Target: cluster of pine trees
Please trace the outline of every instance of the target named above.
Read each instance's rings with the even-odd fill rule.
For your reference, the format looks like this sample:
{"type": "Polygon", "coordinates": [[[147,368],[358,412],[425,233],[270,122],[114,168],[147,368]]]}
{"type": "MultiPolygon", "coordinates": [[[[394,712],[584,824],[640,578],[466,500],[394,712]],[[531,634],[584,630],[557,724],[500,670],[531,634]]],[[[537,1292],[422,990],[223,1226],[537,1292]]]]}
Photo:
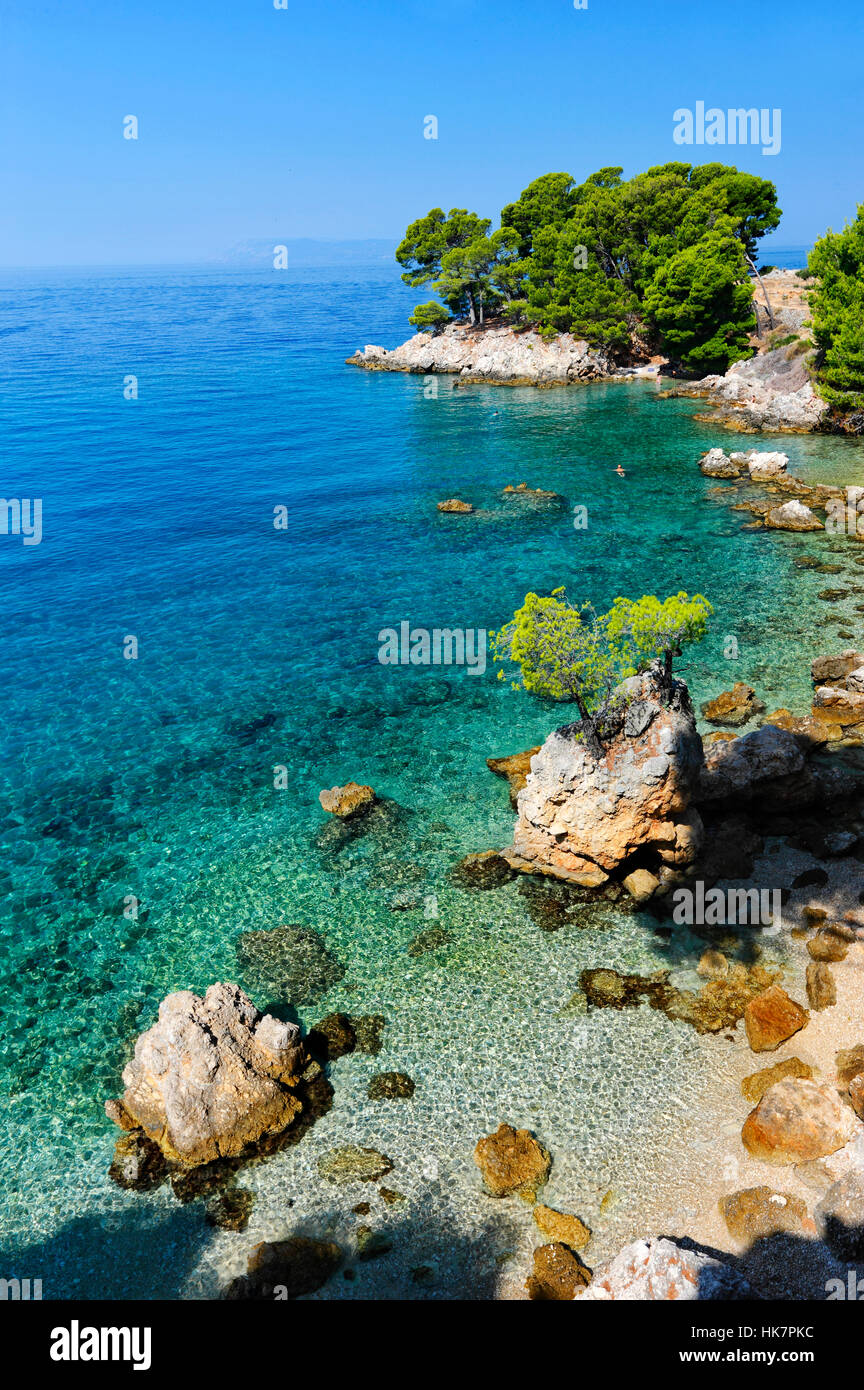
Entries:
{"type": "Polygon", "coordinates": [[[809,297],[813,332],[819,352],[817,367],[817,388],[824,399],[844,413],[864,412],[864,203],[858,207],[856,220],[839,233],[829,232],[817,242],[808,259],[808,273],[818,278],[817,286],[809,297]]]}
{"type": "Polygon", "coordinates": [[[754,326],[751,277],[758,239],[777,226],[781,216],[772,182],[719,163],[697,166],[676,162],[654,167],[626,181],[619,167],[603,168],[579,185],[566,173],[549,173],[533,181],[517,200],[502,209],[500,228],[491,232],[491,221],[464,209],[434,209],[411,224],[396,252],[407,285],[431,284],[441,300],[419,305],[410,321],[421,329],[437,329],[453,317],[477,323],[501,314],[514,324],[530,325],[545,335],[566,331],[623,355],[636,341],[663,352],[693,374],[725,371],[732,363],[750,355],[748,340],[754,326]]]}

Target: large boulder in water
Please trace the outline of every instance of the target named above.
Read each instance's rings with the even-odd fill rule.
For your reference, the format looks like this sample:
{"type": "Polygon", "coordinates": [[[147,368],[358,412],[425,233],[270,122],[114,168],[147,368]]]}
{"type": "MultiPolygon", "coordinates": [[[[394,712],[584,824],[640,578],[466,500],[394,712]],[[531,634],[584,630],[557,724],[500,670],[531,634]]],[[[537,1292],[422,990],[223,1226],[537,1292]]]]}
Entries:
{"type": "Polygon", "coordinates": [[[531,771],[518,798],[519,816],[512,847],[504,853],[516,867],[555,875],[588,886],[599,886],[613,872],[636,855],[681,868],[693,863],[702,843],[702,819],[689,805],[703,766],[703,751],[686,685],[676,680],[666,687],[657,668],[653,668],[622,683],[616,710],[609,720],[601,757],[594,757],[583,737],[580,723],[554,731],[531,761],[531,771]]]}
{"type": "Polygon", "coordinates": [[[290,1125],[303,1106],[296,1092],[305,1058],[298,1026],[261,1013],[237,985],[217,982],[209,987],[203,999],[188,990],[170,994],[160,1004],[158,1022],[138,1038],[132,1059],[123,1070],[124,1093],[121,1101],[108,1102],[106,1113],[126,1130],[137,1126],[156,1144],[170,1163],[190,1167],[241,1154],[265,1135],[279,1133],[290,1125]]]}

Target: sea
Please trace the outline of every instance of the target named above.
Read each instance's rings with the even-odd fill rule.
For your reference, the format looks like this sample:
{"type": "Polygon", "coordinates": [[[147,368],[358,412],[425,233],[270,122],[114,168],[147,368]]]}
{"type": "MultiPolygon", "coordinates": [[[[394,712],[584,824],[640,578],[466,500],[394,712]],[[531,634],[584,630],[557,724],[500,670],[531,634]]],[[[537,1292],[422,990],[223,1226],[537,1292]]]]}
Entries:
{"type": "MultiPolygon", "coordinates": [[[[39,534],[0,534],[2,628],[0,1014],[0,1276],[41,1279],[45,1298],[214,1298],[245,1266],[254,1244],[299,1233],[338,1241],[347,1263],[316,1299],[486,1297],[532,1238],[529,1208],[484,1197],[472,1155],[476,1140],[504,1121],[533,1129],[554,1156],[549,1204],[584,1215],[603,1251],[633,1236],[684,1104],[700,1106],[713,1066],[702,1039],[651,1009],[588,1014],[579,1006],[578,979],[585,967],[693,972],[700,943],[656,934],[652,918],[585,907],[550,926],[523,880],[485,892],[460,885],[451,871],[464,854],[509,844],[514,818],[506,786],[486,760],[532,747],[572,714],[498,679],[495,666],[381,664],[381,632],[393,628],[498,630],[529,593],[556,587],[603,610],[619,595],[703,593],[715,609],[709,635],[678,663],[697,705],[744,679],[771,708],[808,709],[810,659],[862,629],[848,540],[754,530],[696,465],[701,452],[730,436],[644,379],[538,391],[358,370],[344,360],[365,343],[399,344],[416,297],[387,263],[266,269],[197,267],[0,272],[2,495],[40,507],[39,534]],[[146,1193],[123,1191],[107,1177],[117,1130],[103,1114],[138,1035],[152,1024],[163,996],[225,980],[306,1028],[333,1011],[384,1018],[378,1054],[357,1052],[332,1064],[333,1106],[294,1145],[240,1171],[253,1208],[243,1232],[212,1225],[207,1200],[179,1201],[168,1184],[146,1193]],[[351,780],[372,786],[386,810],[367,835],[340,835],[319,805],[319,791],[351,780]],[[374,1184],[330,1185],[317,1160],[347,1144],[376,1148],[393,1162],[383,1197],[374,1184]],[[297,928],[297,962],[276,979],[248,972],[240,936],[280,926],[297,928]],[[370,1100],[371,1078],[394,1070],[412,1077],[411,1099],[370,1100]],[[825,601],[826,576],[794,562],[832,551],[846,597],[825,601]],[[503,493],[521,481],[566,499],[551,509],[503,493]],[[361,1218],[386,1249],[371,1260],[358,1255],[361,1218]],[[475,505],[472,515],[440,514],[436,503],[456,495],[475,505]]],[[[861,446],[845,439],[791,435],[759,442],[789,452],[791,470],[810,480],[864,484],[861,446]]]]}

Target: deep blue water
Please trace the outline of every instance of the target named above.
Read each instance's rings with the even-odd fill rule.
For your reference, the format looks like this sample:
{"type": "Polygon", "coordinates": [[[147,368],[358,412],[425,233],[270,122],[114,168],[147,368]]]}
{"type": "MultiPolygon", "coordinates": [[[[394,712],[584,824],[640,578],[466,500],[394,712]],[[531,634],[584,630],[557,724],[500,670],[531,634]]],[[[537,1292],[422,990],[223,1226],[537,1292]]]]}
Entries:
{"type": "MultiPolygon", "coordinates": [[[[84,1291],[96,1234],[126,1220],[171,1224],[175,1256],[130,1276],[119,1236],[102,1272],[112,1292],[178,1294],[208,1236],[197,1219],[112,1189],[105,1178],[114,1133],[102,1114],[131,1044],[167,991],[237,977],[236,938],[242,929],[297,921],[317,929],[347,967],[346,985],[293,1003],[306,1023],[332,1007],[386,1005],[417,1069],[431,1068],[432,1042],[407,1026],[418,1004],[442,1012],[463,1058],[484,1014],[505,1016],[531,980],[523,901],[508,887],[491,908],[449,886],[448,869],[464,852],[507,842],[512,822],[505,785],[487,772],[485,758],[531,746],[559,721],[561,712],[466,670],[387,668],[377,662],[378,631],[393,626],[497,628],[530,590],[561,585],[605,608],[616,595],[701,590],[717,610],[710,637],[684,664],[697,701],[746,678],[771,705],[807,706],[810,657],[859,618],[860,594],[829,608],[815,597],[826,580],[791,563],[816,545],[833,549],[854,578],[849,543],[749,531],[694,467],[701,451],[729,437],[694,418],[692,401],[660,401],[648,382],[551,390],[440,387],[431,399],[421,377],[362,373],[343,360],[365,342],[399,343],[415,296],[387,266],[273,272],[187,271],[7,273],[1,281],[3,496],[42,498],[42,544],[1,535],[2,677],[0,1079],[7,1249],[38,1264],[56,1292],[84,1291]],[[320,844],[319,788],[352,779],[370,784],[410,812],[397,844],[363,841],[336,856],[320,844]],[[404,954],[424,915],[389,911],[394,891],[436,896],[456,942],[443,975],[404,954]],[[565,495],[568,511],[535,513],[501,497],[503,486],[524,481],[565,495]],[[477,504],[473,517],[440,516],[435,501],[457,494],[477,504]],[[569,506],[588,505],[589,529],[575,532],[569,506]],[[727,636],[738,638],[739,661],[723,660],[727,636]],[[138,377],[138,399],[123,399],[128,375],[138,377]],[[274,529],[274,508],[286,506],[288,529],[274,529]],[[274,768],[287,769],[287,789],[274,788],[274,768]],[[137,660],[123,658],[128,637],[137,638],[137,660]]],[[[777,442],[806,477],[864,483],[860,445],[794,435],[777,442]]],[[[656,965],[652,946],[622,937],[619,960],[656,965]]],[[[549,984],[549,964],[537,959],[537,991],[549,984]]]]}

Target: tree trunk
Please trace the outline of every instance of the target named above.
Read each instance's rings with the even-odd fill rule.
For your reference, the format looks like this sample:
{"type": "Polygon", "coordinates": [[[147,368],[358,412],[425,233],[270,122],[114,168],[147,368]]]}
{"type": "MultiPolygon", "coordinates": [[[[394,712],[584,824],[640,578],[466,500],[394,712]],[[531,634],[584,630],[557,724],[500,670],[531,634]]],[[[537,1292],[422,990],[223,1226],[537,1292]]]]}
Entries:
{"type": "Polygon", "coordinates": [[[575,701],[580,714],[586,746],[593,757],[598,761],[603,755],[603,747],[599,737],[594,719],[590,715],[580,696],[576,694],[575,701]]]}
{"type": "MultiPolygon", "coordinates": [[[[753,260],[745,250],[745,258],[753,271],[758,281],[764,295],[769,321],[769,329],[775,328],[775,321],[769,298],[763,281],[753,260]]],[[[758,309],[756,309],[756,317],[757,335],[761,337],[759,329],[758,309]]]]}

